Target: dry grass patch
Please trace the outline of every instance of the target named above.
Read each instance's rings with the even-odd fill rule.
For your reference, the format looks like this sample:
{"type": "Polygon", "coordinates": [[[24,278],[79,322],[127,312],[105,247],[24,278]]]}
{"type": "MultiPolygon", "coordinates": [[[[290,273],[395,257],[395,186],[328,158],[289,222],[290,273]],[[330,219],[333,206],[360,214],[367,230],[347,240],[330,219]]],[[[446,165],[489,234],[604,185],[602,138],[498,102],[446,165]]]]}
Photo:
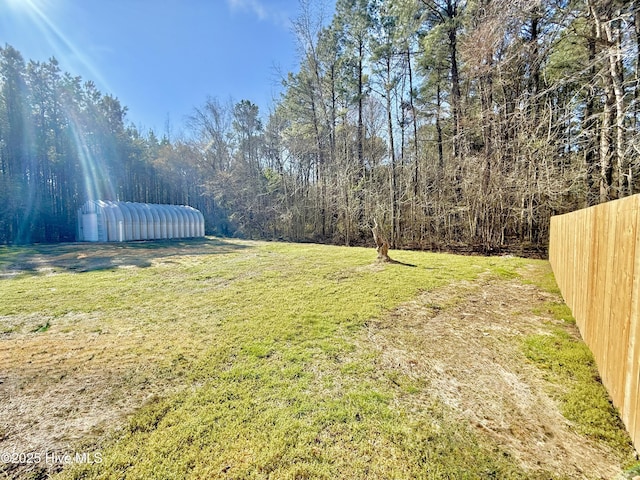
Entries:
{"type": "MultiPolygon", "coordinates": [[[[494,277],[486,277],[479,282],[465,282],[424,293],[414,300],[400,306],[383,319],[370,325],[363,343],[372,343],[381,354],[381,368],[389,375],[427,384],[417,393],[401,396],[400,404],[420,417],[424,409],[435,402],[442,402],[456,421],[468,422],[476,432],[513,456],[526,471],[544,478],[585,478],[610,479],[622,473],[621,467],[633,458],[628,437],[615,417],[611,420],[621,438],[626,439],[621,446],[580,434],[585,428],[563,416],[563,404],[556,394],[571,387],[554,382],[543,370],[528,361],[522,340],[553,335],[554,329],[567,328],[577,335],[575,328],[556,319],[544,306],[558,301],[557,295],[518,280],[499,280],[494,277]]],[[[540,263],[535,266],[536,273],[549,267],[540,263]]]]}

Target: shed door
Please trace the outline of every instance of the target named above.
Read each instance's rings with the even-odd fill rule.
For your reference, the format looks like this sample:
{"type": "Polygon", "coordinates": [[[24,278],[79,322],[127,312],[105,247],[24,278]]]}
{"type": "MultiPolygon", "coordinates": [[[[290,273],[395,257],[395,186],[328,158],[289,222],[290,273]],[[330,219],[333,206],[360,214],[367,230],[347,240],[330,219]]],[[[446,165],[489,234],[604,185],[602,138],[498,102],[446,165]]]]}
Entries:
{"type": "Polygon", "coordinates": [[[96,213],[86,213],[82,215],[82,225],[83,231],[84,241],[96,242],[99,240],[98,235],[98,221],[96,213]]]}

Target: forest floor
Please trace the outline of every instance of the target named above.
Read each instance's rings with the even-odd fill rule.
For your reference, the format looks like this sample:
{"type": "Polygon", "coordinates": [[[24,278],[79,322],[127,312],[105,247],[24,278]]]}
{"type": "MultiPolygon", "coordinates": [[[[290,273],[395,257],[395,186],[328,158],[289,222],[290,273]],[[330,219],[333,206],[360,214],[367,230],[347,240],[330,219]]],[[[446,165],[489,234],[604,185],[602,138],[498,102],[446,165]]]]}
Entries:
{"type": "Polygon", "coordinates": [[[418,267],[376,263],[373,249],[207,239],[188,242],[155,242],[109,245],[74,244],[0,249],[0,478],[166,478],[570,478],[599,479],[630,478],[639,470],[629,440],[601,384],[590,356],[555,285],[548,262],[510,257],[475,257],[417,252],[393,252],[392,257],[418,267]]]}

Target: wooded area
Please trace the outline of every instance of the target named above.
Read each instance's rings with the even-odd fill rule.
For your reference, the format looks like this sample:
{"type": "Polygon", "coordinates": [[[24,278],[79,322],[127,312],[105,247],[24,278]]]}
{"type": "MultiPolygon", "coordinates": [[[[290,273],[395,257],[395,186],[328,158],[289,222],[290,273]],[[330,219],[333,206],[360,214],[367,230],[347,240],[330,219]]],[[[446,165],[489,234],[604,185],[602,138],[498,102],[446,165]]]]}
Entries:
{"type": "Polygon", "coordinates": [[[304,0],[293,24],[300,56],[299,69],[283,78],[283,94],[267,117],[249,100],[225,103],[212,96],[190,116],[185,133],[179,137],[139,131],[125,121],[126,108],[110,95],[102,95],[91,82],[60,72],[56,61],[27,63],[10,45],[0,51],[0,243],[73,240],[76,208],[89,199],[190,204],[204,213],[209,234],[355,244],[371,242],[370,224],[377,218],[391,247],[537,252],[546,251],[550,216],[640,192],[638,75],[640,68],[640,7],[637,2],[610,0],[338,0],[333,18],[324,19],[316,2],[304,0]]]}

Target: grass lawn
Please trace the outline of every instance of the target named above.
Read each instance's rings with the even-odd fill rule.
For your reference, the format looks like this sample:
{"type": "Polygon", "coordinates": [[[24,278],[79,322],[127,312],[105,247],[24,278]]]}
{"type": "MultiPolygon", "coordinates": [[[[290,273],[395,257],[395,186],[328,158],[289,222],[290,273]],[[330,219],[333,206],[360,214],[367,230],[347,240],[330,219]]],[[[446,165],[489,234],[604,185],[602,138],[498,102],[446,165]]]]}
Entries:
{"type": "MultiPolygon", "coordinates": [[[[56,478],[170,479],[185,478],[274,479],[435,478],[568,478],[584,469],[584,478],[599,478],[629,466],[634,457],[628,439],[593,372],[583,365],[592,361],[560,307],[547,262],[508,257],[471,257],[419,252],[393,252],[393,257],[417,267],[376,263],[374,249],[210,239],[205,240],[98,245],[74,244],[0,249],[0,452],[42,452],[51,462],[0,462],[0,472],[32,479],[54,474],[56,478]],[[557,406],[570,441],[588,462],[601,457],[602,472],[589,473],[587,464],[558,469],[551,463],[527,461],[517,445],[529,443],[529,430],[512,424],[502,432],[489,412],[481,419],[468,392],[443,394],[441,386],[472,381],[460,374],[502,356],[510,358],[504,378],[516,378],[530,389],[541,387],[536,397],[557,406]],[[499,298],[506,289],[528,292],[520,306],[499,298]],[[444,320],[460,327],[434,344],[425,343],[434,332],[452,330],[444,320]],[[598,414],[583,415],[592,397],[598,414]],[[465,365],[479,349],[490,353],[465,365]],[[52,454],[82,455],[66,462],[52,454]],[[520,316],[527,322],[521,331],[516,329],[520,316]],[[559,366],[554,351],[564,352],[559,366]],[[479,328],[477,337],[463,328],[479,328]],[[451,344],[455,331],[465,333],[451,344]],[[456,355],[458,365],[446,365],[456,355]]],[[[542,451],[562,436],[554,431],[536,451],[542,451]]]]}

